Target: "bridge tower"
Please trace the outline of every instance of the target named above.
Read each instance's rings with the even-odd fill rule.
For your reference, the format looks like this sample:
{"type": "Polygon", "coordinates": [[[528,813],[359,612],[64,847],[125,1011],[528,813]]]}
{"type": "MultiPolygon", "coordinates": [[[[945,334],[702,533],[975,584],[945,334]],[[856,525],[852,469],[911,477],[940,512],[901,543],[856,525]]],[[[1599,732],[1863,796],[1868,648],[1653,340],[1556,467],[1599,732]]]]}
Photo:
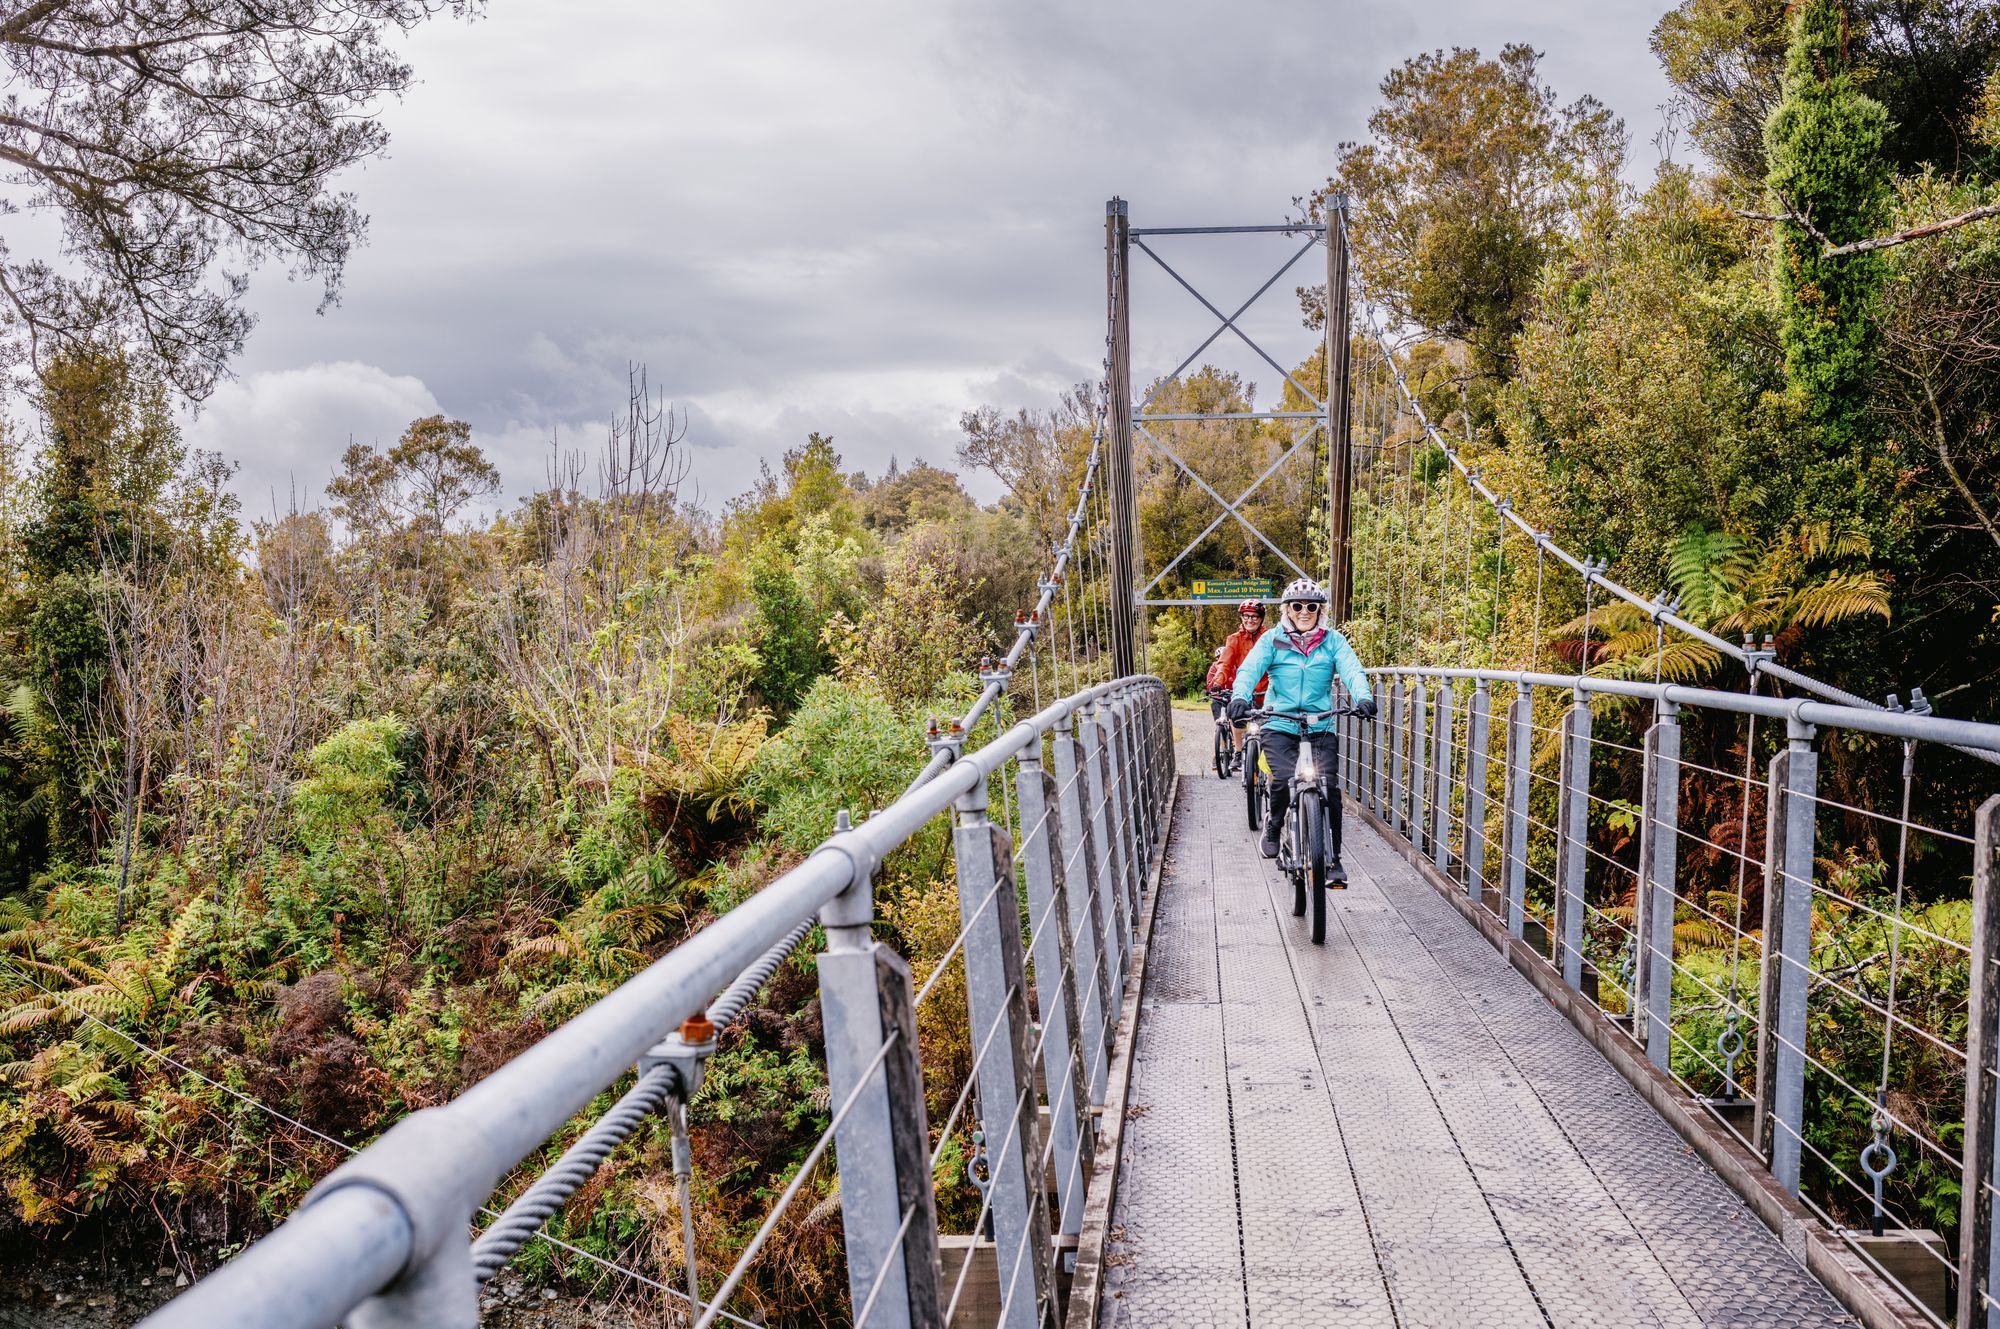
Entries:
{"type": "Polygon", "coordinates": [[[1322,220],[1270,225],[1134,227],[1127,201],[1115,197],[1107,203],[1107,402],[1105,450],[1112,604],[1131,607],[1125,621],[1114,626],[1111,645],[1115,676],[1141,669],[1153,611],[1166,607],[1205,607],[1233,597],[1199,593],[1190,573],[1218,530],[1232,520],[1254,543],[1259,566],[1237,570],[1245,578],[1267,570],[1274,592],[1292,577],[1309,576],[1328,585],[1334,622],[1345,623],[1353,611],[1350,496],[1354,469],[1350,428],[1350,270],[1345,196],[1334,195],[1322,220]],[[1163,272],[1216,320],[1214,329],[1171,370],[1153,379],[1140,398],[1132,379],[1132,297],[1135,252],[1163,272]],[[1162,255],[1160,237],[1193,237],[1210,244],[1276,234],[1300,242],[1270,278],[1227,313],[1162,255]],[[1306,350],[1300,366],[1288,367],[1240,326],[1246,312],[1317,249],[1323,259],[1326,290],[1321,344],[1306,350]],[[1280,394],[1260,409],[1214,411],[1176,409],[1160,401],[1226,331],[1280,378],[1280,394]],[[1205,475],[1168,436],[1176,429],[1240,428],[1250,422],[1276,422],[1289,433],[1259,475],[1230,495],[1215,475],[1205,475]],[[1186,479],[1219,509],[1213,520],[1177,551],[1147,548],[1138,520],[1143,460],[1186,479]],[[1304,522],[1285,530],[1252,513],[1248,504],[1278,476],[1293,480],[1307,466],[1304,522]],[[1316,357],[1319,368],[1302,383],[1300,370],[1316,357]],[[1285,386],[1298,400],[1285,401],[1285,386]]]}

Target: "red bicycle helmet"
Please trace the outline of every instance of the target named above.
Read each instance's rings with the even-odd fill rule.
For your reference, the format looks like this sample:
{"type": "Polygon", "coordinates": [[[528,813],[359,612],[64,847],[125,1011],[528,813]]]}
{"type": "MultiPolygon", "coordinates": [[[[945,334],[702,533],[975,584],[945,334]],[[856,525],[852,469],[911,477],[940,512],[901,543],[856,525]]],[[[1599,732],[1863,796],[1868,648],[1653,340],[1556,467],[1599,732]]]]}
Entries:
{"type": "Polygon", "coordinates": [[[1252,599],[1241,602],[1238,607],[1238,615],[1253,614],[1261,618],[1265,615],[1265,607],[1261,601],[1252,599]]]}

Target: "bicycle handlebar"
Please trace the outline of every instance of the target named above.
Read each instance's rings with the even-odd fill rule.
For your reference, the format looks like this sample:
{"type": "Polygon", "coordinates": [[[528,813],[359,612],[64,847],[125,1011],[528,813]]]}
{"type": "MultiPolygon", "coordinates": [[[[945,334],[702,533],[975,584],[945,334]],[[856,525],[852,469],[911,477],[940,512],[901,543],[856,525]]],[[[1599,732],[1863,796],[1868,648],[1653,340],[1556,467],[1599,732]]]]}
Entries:
{"type": "Polygon", "coordinates": [[[1315,712],[1254,709],[1246,713],[1245,719],[1278,719],[1293,720],[1308,724],[1342,716],[1358,714],[1358,709],[1352,705],[1315,712]]]}

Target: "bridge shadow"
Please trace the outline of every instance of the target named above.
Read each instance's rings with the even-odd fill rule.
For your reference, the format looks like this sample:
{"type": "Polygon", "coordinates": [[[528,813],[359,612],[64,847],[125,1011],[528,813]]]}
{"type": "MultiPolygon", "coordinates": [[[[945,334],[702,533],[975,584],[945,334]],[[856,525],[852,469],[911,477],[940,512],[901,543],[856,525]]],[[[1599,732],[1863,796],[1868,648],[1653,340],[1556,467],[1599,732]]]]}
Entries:
{"type": "Polygon", "coordinates": [[[1257,851],[1238,785],[1203,771],[1211,732],[1206,715],[1177,712],[1181,785],[1147,961],[1098,1323],[1108,1326],[1831,1326],[1857,1323],[1573,1026],[1373,831],[1348,817],[1345,856],[1352,885],[1332,898],[1326,946],[1314,947],[1290,910],[1291,886],[1257,851]]]}

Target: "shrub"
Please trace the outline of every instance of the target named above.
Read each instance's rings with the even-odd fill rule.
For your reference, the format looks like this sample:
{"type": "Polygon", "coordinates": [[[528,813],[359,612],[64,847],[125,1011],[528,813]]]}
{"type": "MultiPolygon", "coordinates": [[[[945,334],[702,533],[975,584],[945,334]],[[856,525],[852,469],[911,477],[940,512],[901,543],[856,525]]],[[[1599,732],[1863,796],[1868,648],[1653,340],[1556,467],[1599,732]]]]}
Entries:
{"type": "Polygon", "coordinates": [[[787,729],[762,747],[742,788],[762,807],[759,826],[792,852],[806,853],[832,832],[835,812],[846,807],[858,815],[891,802],[920,770],[927,754],[910,727],[878,690],[822,677],[809,690],[787,729]]]}
{"type": "Polygon", "coordinates": [[[300,839],[315,853],[330,849],[345,833],[352,832],[384,811],[384,799],[402,766],[393,753],[408,731],[403,721],[392,714],[351,720],[311,750],[305,759],[309,775],[292,789],[291,804],[300,839]]]}

